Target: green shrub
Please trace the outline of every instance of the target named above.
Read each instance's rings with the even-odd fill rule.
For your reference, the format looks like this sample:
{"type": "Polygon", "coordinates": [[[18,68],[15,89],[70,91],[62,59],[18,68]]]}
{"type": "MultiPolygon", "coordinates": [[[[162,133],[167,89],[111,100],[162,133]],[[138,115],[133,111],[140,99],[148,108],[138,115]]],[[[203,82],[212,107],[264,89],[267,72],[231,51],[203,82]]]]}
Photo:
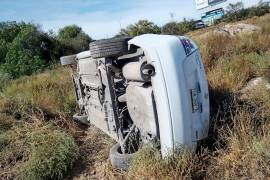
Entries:
{"type": "Polygon", "coordinates": [[[78,156],[78,148],[73,138],[69,135],[59,131],[55,131],[41,130],[31,133],[27,138],[27,142],[29,147],[28,152],[27,159],[19,169],[19,176],[23,179],[62,179],[64,175],[72,166],[74,162],[78,156]]]}
{"type": "Polygon", "coordinates": [[[170,22],[166,24],[162,27],[162,32],[163,34],[174,35],[183,35],[183,32],[178,25],[178,23],[176,22],[170,22]]]}
{"type": "Polygon", "coordinates": [[[50,62],[50,55],[49,51],[51,43],[47,35],[37,29],[37,27],[29,25],[29,26],[24,27],[12,42],[9,46],[8,51],[5,58],[5,62],[2,66],[3,71],[9,74],[13,78],[17,78],[23,75],[30,75],[42,71],[50,65],[49,60],[50,62]]]}
{"type": "Polygon", "coordinates": [[[58,36],[51,31],[48,33],[43,32],[38,25],[23,22],[19,23],[15,22],[2,22],[0,25],[0,61],[1,71],[7,74],[13,79],[20,77],[24,75],[30,75],[41,72],[46,69],[50,69],[55,62],[59,60],[60,56],[74,54],[89,49],[89,43],[91,39],[88,35],[84,33],[80,27],[74,25],[65,27],[60,30],[58,36]]]}
{"type": "Polygon", "coordinates": [[[130,25],[124,29],[121,29],[121,30],[117,36],[136,36],[149,33],[154,34],[159,34],[161,33],[161,29],[155,24],[154,23],[147,20],[141,20],[136,23],[131,25],[130,25]]]}
{"type": "Polygon", "coordinates": [[[183,35],[188,32],[192,31],[196,29],[196,21],[192,19],[190,20],[184,19],[183,21],[179,22],[172,22],[165,24],[162,28],[162,32],[163,34],[176,35],[183,35]]]}
{"type": "Polygon", "coordinates": [[[1,39],[0,40],[0,64],[4,63],[4,60],[6,56],[7,50],[8,52],[7,42],[5,40],[1,39]]]}
{"type": "Polygon", "coordinates": [[[26,27],[28,25],[24,23],[8,22],[0,22],[0,64],[4,63],[5,58],[8,51],[9,45],[16,37],[20,32],[22,27],[26,27]]]}
{"type": "Polygon", "coordinates": [[[72,166],[78,157],[78,148],[73,137],[66,133],[56,129],[52,126],[41,121],[36,120],[30,124],[25,122],[13,124],[12,128],[0,134],[0,163],[1,167],[5,173],[0,174],[0,178],[7,178],[7,177],[23,179],[62,179],[65,174],[72,166]]]}
{"type": "Polygon", "coordinates": [[[0,39],[5,41],[9,43],[13,41],[21,30],[21,28],[27,26],[28,24],[21,22],[23,23],[17,23],[13,21],[14,22],[0,22],[0,39]]]}
{"type": "Polygon", "coordinates": [[[89,43],[93,40],[84,32],[83,32],[82,28],[81,28],[76,25],[70,25],[72,26],[67,26],[59,30],[58,36],[57,37],[60,42],[65,49],[63,51],[64,54],[73,54],[81,52],[89,49],[89,43]]]}

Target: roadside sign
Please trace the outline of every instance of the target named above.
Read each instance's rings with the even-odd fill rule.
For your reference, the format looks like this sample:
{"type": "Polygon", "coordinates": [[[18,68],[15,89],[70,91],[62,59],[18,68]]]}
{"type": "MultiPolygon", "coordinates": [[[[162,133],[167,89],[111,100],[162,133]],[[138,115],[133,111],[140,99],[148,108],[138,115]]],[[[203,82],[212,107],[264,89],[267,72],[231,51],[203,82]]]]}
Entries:
{"type": "Polygon", "coordinates": [[[197,10],[205,8],[209,6],[208,4],[208,0],[195,0],[196,4],[196,8],[197,10]]]}
{"type": "Polygon", "coordinates": [[[228,0],[208,0],[208,4],[209,6],[221,3],[226,1],[228,0]]]}
{"type": "Polygon", "coordinates": [[[228,1],[226,0],[195,0],[196,5],[196,9],[198,10],[209,7],[210,6],[211,6],[224,2],[228,1]]]}

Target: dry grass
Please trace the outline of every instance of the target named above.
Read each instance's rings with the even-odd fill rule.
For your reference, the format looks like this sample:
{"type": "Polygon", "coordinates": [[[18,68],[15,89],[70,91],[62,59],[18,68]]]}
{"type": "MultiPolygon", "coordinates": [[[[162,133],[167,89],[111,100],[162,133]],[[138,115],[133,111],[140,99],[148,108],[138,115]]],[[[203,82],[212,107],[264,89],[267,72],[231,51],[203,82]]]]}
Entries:
{"type": "Polygon", "coordinates": [[[203,58],[206,69],[206,70],[210,70],[214,67],[216,63],[219,58],[228,54],[231,54],[233,50],[235,47],[235,38],[225,34],[211,32],[201,37],[200,36],[196,38],[195,36],[195,38],[197,41],[199,45],[201,53],[202,53],[202,58],[203,58]]]}
{"type": "Polygon", "coordinates": [[[18,120],[25,119],[23,120],[40,119],[52,123],[60,127],[68,130],[72,135],[77,136],[78,130],[79,130],[74,122],[70,121],[71,116],[76,110],[76,103],[71,78],[68,69],[63,69],[58,69],[51,71],[46,72],[41,74],[22,78],[14,81],[6,88],[3,91],[0,95],[0,112],[5,113],[12,116],[18,120]]]}
{"type": "Polygon", "coordinates": [[[270,138],[269,133],[269,114],[267,118],[264,111],[260,111],[250,112],[253,110],[249,108],[251,107],[246,108],[242,107],[233,112],[236,114],[231,117],[232,122],[231,125],[219,130],[223,141],[226,140],[226,148],[219,148],[215,153],[218,155],[211,157],[210,165],[206,174],[206,177],[213,179],[218,179],[222,178],[229,179],[239,179],[243,178],[254,179],[264,179],[270,176],[269,165],[270,165],[269,160],[270,157],[268,153],[267,145],[260,146],[265,142],[269,142],[270,138]],[[258,144],[262,153],[258,153],[258,144]],[[265,153],[268,154],[268,156],[265,156],[265,153]],[[265,166],[261,166],[262,163],[265,166]]]}
{"type": "Polygon", "coordinates": [[[52,112],[63,112],[67,114],[72,114],[76,107],[75,97],[69,70],[67,69],[61,69],[57,68],[59,69],[37,75],[26,77],[24,77],[14,81],[11,85],[6,88],[3,93],[7,98],[18,100],[22,100],[26,101],[30,104],[34,105],[52,112]]]}
{"type": "Polygon", "coordinates": [[[181,151],[181,153],[172,155],[165,158],[161,158],[160,152],[156,148],[150,147],[146,147],[138,152],[137,156],[134,160],[127,174],[127,179],[167,179],[191,179],[198,178],[202,177],[202,172],[203,174],[205,166],[201,163],[206,156],[205,152],[199,154],[193,154],[187,151],[181,151]]]}
{"type": "Polygon", "coordinates": [[[75,110],[75,101],[69,74],[66,69],[60,69],[29,77],[25,77],[14,81],[2,91],[0,98],[0,164],[1,169],[0,174],[0,179],[62,179],[67,172],[72,166],[78,157],[79,152],[78,147],[74,139],[81,135],[81,133],[75,123],[66,117],[75,110]]]}
{"type": "Polygon", "coordinates": [[[207,71],[214,69],[217,62],[220,59],[237,55],[245,54],[250,53],[255,53],[261,55],[265,53],[270,50],[270,27],[269,23],[270,15],[266,15],[259,18],[255,18],[255,20],[247,20],[242,23],[251,23],[256,25],[261,29],[254,32],[240,34],[236,36],[229,36],[228,34],[215,32],[215,29],[212,27],[206,29],[193,32],[189,34],[193,39],[195,39],[199,46],[201,51],[205,66],[207,71]]]}
{"type": "MultiPolygon", "coordinates": [[[[46,179],[50,178],[57,179],[61,179],[64,175],[72,166],[78,156],[78,148],[72,136],[55,128],[49,124],[47,125],[42,122],[37,120],[36,122],[28,123],[16,123],[8,130],[0,134],[0,144],[1,148],[0,153],[0,164],[1,168],[0,177],[2,179],[46,179]]],[[[2,125],[2,118],[1,123],[2,125]]]]}
{"type": "Polygon", "coordinates": [[[268,53],[261,55],[254,53],[246,53],[244,54],[234,55],[220,58],[216,64],[215,68],[214,68],[207,73],[209,84],[212,89],[219,90],[233,91],[235,92],[243,87],[247,81],[254,77],[266,76],[266,71],[270,64],[269,57],[270,59],[270,54],[268,53]]]}
{"type": "MultiPolygon", "coordinates": [[[[254,52],[260,54],[270,50],[270,38],[269,34],[264,34],[261,29],[261,31],[240,35],[237,38],[237,43],[236,50],[235,48],[236,53],[241,53],[254,52]]],[[[266,29],[263,30],[266,31],[266,29]]]]}
{"type": "Polygon", "coordinates": [[[243,87],[247,80],[251,78],[253,74],[252,72],[250,63],[243,58],[244,57],[236,56],[236,60],[231,57],[232,59],[227,58],[221,59],[218,62],[215,68],[208,73],[208,80],[211,88],[217,90],[230,90],[234,91],[238,90],[243,87]]]}

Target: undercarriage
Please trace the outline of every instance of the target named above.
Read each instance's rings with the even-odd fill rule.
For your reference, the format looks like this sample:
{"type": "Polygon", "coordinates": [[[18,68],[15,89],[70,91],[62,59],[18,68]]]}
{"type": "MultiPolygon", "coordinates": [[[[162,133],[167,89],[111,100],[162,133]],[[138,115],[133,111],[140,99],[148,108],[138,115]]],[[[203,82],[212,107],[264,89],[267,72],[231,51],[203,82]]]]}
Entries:
{"type": "Polygon", "coordinates": [[[192,41],[186,38],[170,36],[146,35],[135,38],[116,38],[97,41],[90,43],[90,51],[86,51],[73,56],[62,57],[60,62],[64,65],[70,65],[73,70],[73,79],[76,96],[80,112],[74,115],[74,119],[82,123],[89,124],[93,124],[118,142],[118,144],[111,149],[110,155],[112,164],[118,168],[122,169],[126,169],[130,160],[134,154],[143,145],[159,141],[162,155],[166,155],[168,151],[172,150],[181,144],[190,149],[194,149],[198,141],[206,137],[208,133],[209,115],[209,104],[207,83],[203,67],[198,49],[192,41]],[[159,40],[163,39],[163,43],[159,44],[159,40]]]}

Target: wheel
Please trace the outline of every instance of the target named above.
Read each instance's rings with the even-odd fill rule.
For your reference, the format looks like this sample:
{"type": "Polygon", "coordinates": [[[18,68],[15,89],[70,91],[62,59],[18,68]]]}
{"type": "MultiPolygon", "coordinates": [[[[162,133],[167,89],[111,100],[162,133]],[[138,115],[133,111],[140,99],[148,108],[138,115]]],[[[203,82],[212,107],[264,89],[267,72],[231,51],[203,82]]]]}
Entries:
{"type": "Polygon", "coordinates": [[[76,55],[71,55],[69,56],[64,56],[60,58],[61,64],[62,66],[69,65],[74,63],[76,58],[76,55]]]}
{"type": "Polygon", "coordinates": [[[85,115],[83,116],[82,116],[76,113],[76,114],[73,115],[73,120],[86,125],[89,125],[89,123],[87,119],[89,118],[85,115]]]}
{"type": "Polygon", "coordinates": [[[110,150],[110,160],[113,167],[120,170],[124,170],[124,171],[128,170],[129,166],[131,162],[131,161],[136,153],[128,154],[122,154],[120,145],[117,142],[110,150]]]}
{"type": "Polygon", "coordinates": [[[126,54],[128,50],[128,47],[127,42],[132,38],[127,37],[125,38],[115,38],[99,40],[94,42],[90,43],[90,48],[91,56],[94,58],[114,57],[120,56],[126,54]]]}

